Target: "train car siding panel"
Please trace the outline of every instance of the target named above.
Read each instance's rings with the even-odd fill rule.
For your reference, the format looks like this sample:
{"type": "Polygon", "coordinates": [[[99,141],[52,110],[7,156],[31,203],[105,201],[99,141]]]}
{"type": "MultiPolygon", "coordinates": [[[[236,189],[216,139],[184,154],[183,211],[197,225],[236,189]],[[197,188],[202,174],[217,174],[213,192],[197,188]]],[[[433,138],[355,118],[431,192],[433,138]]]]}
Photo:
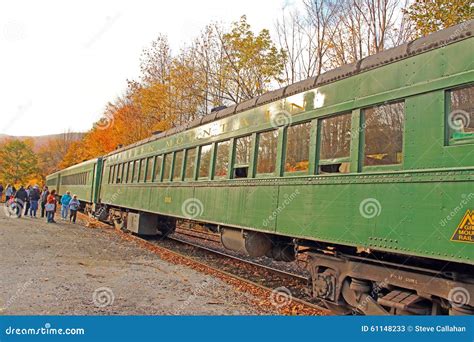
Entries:
{"type": "MultiPolygon", "coordinates": [[[[471,53],[474,41],[472,37],[449,44],[441,44],[436,48],[340,79],[303,92],[177,133],[124,148],[105,156],[101,193],[102,203],[120,207],[179,217],[183,217],[182,205],[189,198],[202,202],[203,210],[198,220],[226,225],[348,245],[357,245],[409,255],[413,254],[447,260],[459,260],[473,264],[472,247],[466,247],[466,256],[461,258],[453,241],[428,239],[427,248],[416,250],[415,245],[424,242],[430,227],[444,219],[447,210],[456,206],[456,199],[467,193],[465,189],[474,176],[474,151],[472,143],[453,144],[446,140],[449,90],[474,83],[471,53]],[[232,162],[227,179],[216,181],[206,180],[165,183],[157,179],[152,183],[129,183],[109,184],[108,177],[110,166],[218,142],[247,135],[252,137],[248,174],[248,180],[233,179],[232,162]],[[273,114],[283,110],[290,113],[292,124],[311,121],[311,146],[301,146],[309,149],[309,171],[306,178],[300,173],[282,174],[285,139],[281,138],[287,129],[280,126],[274,176],[253,179],[258,158],[256,137],[259,133],[273,128],[271,119],[273,114]],[[402,150],[396,156],[397,162],[390,165],[365,165],[366,115],[373,106],[390,106],[400,102],[403,110],[402,150]],[[350,164],[350,174],[320,174],[321,119],[352,111],[350,138],[350,155],[342,162],[350,164]],[[360,216],[359,204],[367,198],[375,198],[382,206],[382,212],[371,220],[360,216]],[[396,244],[368,238],[379,238],[385,232],[393,241],[396,234],[402,235],[396,244]],[[284,201],[297,189],[300,193],[288,204],[284,201]],[[442,211],[436,210],[438,203],[443,203],[442,211]],[[430,220],[415,221],[428,215],[430,220]],[[347,235],[345,226],[348,221],[350,225],[347,235]]],[[[459,222],[464,213],[456,212],[451,220],[459,222]]],[[[388,132],[384,139],[389,142],[394,132],[388,132]]]]}
{"type": "Polygon", "coordinates": [[[94,203],[97,199],[95,189],[98,189],[98,182],[100,182],[101,159],[98,158],[75,165],[47,177],[46,182],[58,176],[58,185],[53,187],[49,186],[49,190],[56,190],[58,195],[60,196],[64,194],[68,191],[73,195],[77,195],[80,201],[86,203],[94,203]]]}

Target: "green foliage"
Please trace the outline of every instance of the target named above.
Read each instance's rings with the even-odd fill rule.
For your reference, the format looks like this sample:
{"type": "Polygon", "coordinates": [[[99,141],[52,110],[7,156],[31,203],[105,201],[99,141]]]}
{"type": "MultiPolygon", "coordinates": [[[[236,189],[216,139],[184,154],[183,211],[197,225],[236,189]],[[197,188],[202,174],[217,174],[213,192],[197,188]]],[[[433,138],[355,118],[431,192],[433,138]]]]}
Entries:
{"type": "Polygon", "coordinates": [[[414,22],[417,33],[420,37],[428,34],[463,22],[472,19],[474,14],[474,7],[471,0],[416,0],[406,11],[410,19],[414,22]]]}
{"type": "Polygon", "coordinates": [[[18,184],[24,184],[37,176],[38,170],[38,160],[30,145],[23,141],[17,140],[12,140],[7,142],[0,151],[0,177],[5,183],[18,184]]]}
{"type": "Polygon", "coordinates": [[[256,37],[247,21],[246,16],[242,16],[238,22],[234,22],[230,32],[221,35],[223,50],[225,57],[221,60],[224,77],[227,88],[227,92],[232,92],[237,102],[263,93],[269,90],[272,81],[280,81],[286,58],[286,53],[282,50],[277,49],[270,36],[269,30],[263,29],[256,37]]]}

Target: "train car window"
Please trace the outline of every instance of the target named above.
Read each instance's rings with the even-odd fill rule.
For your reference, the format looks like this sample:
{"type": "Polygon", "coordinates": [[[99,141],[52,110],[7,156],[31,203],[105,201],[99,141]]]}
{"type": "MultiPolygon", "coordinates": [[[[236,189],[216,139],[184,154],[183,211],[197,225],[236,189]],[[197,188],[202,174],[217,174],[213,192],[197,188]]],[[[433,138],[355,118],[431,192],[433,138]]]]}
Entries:
{"type": "Polygon", "coordinates": [[[210,165],[211,159],[212,150],[212,146],[210,143],[209,145],[205,145],[200,147],[200,152],[199,173],[199,178],[208,178],[209,176],[210,165]]]}
{"type": "Polygon", "coordinates": [[[122,171],[120,176],[121,178],[121,183],[125,183],[127,175],[127,173],[128,163],[123,163],[122,166],[122,171]]]}
{"type": "Polygon", "coordinates": [[[116,166],[117,165],[113,165],[112,168],[112,180],[111,182],[112,184],[115,183],[116,166]]]}
{"type": "Polygon", "coordinates": [[[270,174],[275,172],[276,160],[277,149],[278,141],[278,130],[274,130],[270,131],[264,132],[258,134],[258,145],[257,168],[257,174],[270,174]]]}
{"type": "Polygon", "coordinates": [[[130,161],[128,164],[127,181],[127,183],[131,183],[132,182],[133,172],[133,161],[130,161]]]}
{"type": "Polygon", "coordinates": [[[286,144],[285,163],[285,172],[309,171],[309,152],[310,144],[311,122],[307,122],[305,123],[299,124],[288,127],[286,144]]]}
{"type": "Polygon", "coordinates": [[[468,142],[472,143],[474,140],[474,85],[451,90],[448,93],[449,102],[446,120],[449,140],[456,143],[468,142]]]}
{"type": "Polygon", "coordinates": [[[122,164],[118,164],[117,170],[116,181],[117,184],[120,184],[122,179],[121,172],[122,174],[122,166],[123,168],[122,164]]]}
{"type": "Polygon", "coordinates": [[[251,152],[251,136],[246,136],[235,139],[235,156],[234,173],[233,178],[247,178],[248,174],[248,169],[250,160],[251,152]]]}
{"type": "Polygon", "coordinates": [[[225,141],[217,143],[217,148],[215,168],[214,174],[215,178],[222,178],[227,177],[227,174],[229,166],[229,158],[230,144],[230,140],[225,141]]]}
{"type": "Polygon", "coordinates": [[[133,178],[132,182],[135,183],[137,183],[139,180],[139,160],[135,160],[134,162],[133,171],[133,178]]]}
{"type": "Polygon", "coordinates": [[[140,162],[139,180],[138,181],[140,182],[144,182],[145,180],[145,175],[146,163],[146,159],[141,159],[140,162]]]}
{"type": "Polygon", "coordinates": [[[123,181],[121,182],[125,183],[128,182],[128,172],[129,164],[128,162],[123,164],[123,170],[122,177],[123,181]]]}
{"type": "Polygon", "coordinates": [[[173,181],[181,181],[182,166],[183,162],[184,151],[182,150],[180,151],[175,152],[174,162],[173,175],[173,181]]]}
{"type": "Polygon", "coordinates": [[[351,113],[347,113],[326,118],[320,121],[321,126],[320,137],[320,159],[322,160],[343,158],[350,156],[351,126],[351,113]]]}
{"type": "Polygon", "coordinates": [[[186,156],[185,178],[187,180],[193,180],[194,178],[196,154],[196,148],[187,149],[186,156]]]}
{"type": "Polygon", "coordinates": [[[153,163],[154,159],[153,157],[149,157],[147,160],[147,166],[145,180],[146,182],[150,182],[152,178],[153,167],[153,163]]]}
{"type": "Polygon", "coordinates": [[[403,139],[404,117],[404,101],[386,104],[369,108],[363,110],[364,142],[364,166],[401,164],[403,155],[403,139]]]}
{"type": "Polygon", "coordinates": [[[160,177],[162,161],[162,156],[160,155],[155,157],[155,168],[154,181],[156,182],[160,182],[160,177]]]}
{"type": "Polygon", "coordinates": [[[319,173],[346,173],[350,172],[350,151],[352,114],[349,112],[325,118],[320,120],[320,132],[319,173]]]}
{"type": "Polygon", "coordinates": [[[165,155],[164,163],[163,176],[163,181],[168,181],[170,180],[171,172],[172,159],[173,155],[172,153],[169,153],[165,155]]]}

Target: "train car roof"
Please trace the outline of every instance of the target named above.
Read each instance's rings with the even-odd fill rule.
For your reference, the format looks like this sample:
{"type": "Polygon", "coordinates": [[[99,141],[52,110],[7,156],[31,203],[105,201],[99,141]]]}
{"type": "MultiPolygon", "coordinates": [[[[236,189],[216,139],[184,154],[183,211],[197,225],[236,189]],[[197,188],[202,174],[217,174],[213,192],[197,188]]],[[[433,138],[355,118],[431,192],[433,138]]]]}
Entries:
{"type": "Polygon", "coordinates": [[[97,161],[102,158],[100,157],[96,158],[95,158],[81,162],[82,163],[72,165],[67,168],[59,170],[46,176],[46,178],[53,176],[54,176],[65,171],[69,170],[86,165],[97,161]]]}
{"type": "Polygon", "coordinates": [[[321,74],[289,85],[279,89],[268,92],[253,98],[208,114],[198,118],[186,124],[172,128],[159,134],[155,135],[115,150],[105,155],[105,157],[113,155],[147,143],[153,141],[158,140],[219,119],[231,116],[250,109],[299,93],[303,92],[373,69],[432,50],[472,37],[474,33],[474,19],[462,23],[436,32],[431,34],[364,58],[354,63],[344,65],[321,74]]]}

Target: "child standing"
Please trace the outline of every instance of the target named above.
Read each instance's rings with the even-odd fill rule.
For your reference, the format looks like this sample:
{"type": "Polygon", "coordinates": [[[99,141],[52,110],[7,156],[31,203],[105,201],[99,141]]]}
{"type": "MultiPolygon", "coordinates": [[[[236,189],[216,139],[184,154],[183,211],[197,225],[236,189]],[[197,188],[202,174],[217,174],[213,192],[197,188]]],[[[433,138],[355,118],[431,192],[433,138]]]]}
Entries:
{"type": "Polygon", "coordinates": [[[77,195],[73,195],[73,197],[69,203],[70,215],[70,222],[76,223],[76,221],[77,211],[78,211],[80,206],[80,202],[77,198],[77,195]]]}

